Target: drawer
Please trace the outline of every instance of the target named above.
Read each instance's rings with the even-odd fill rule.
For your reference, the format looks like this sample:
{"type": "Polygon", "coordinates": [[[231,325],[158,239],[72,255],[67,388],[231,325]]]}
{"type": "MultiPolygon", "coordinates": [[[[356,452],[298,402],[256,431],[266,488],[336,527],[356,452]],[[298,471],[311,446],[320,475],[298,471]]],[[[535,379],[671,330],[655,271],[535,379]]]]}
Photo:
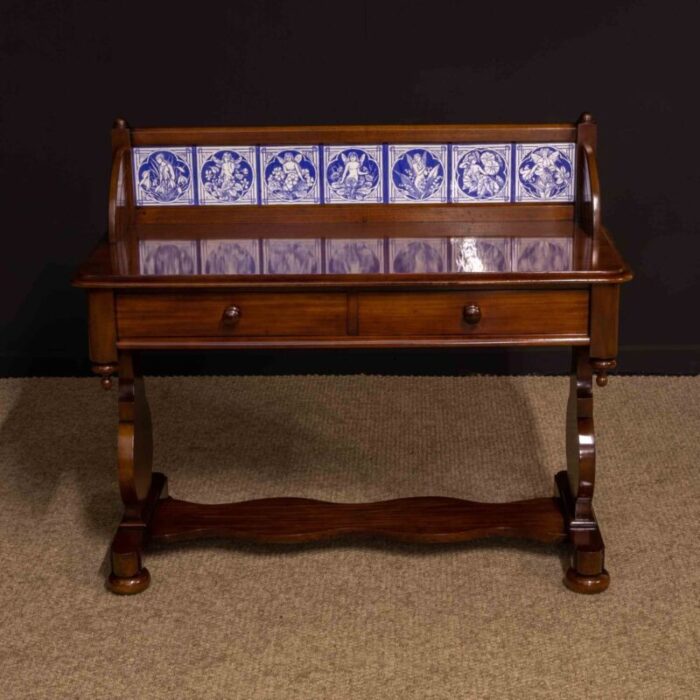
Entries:
{"type": "Polygon", "coordinates": [[[217,337],[246,336],[341,336],[346,334],[347,303],[345,294],[263,293],[217,293],[188,294],[120,294],[117,298],[117,325],[120,338],[217,337]]]}
{"type": "Polygon", "coordinates": [[[533,291],[527,290],[400,293],[369,293],[360,295],[358,301],[358,323],[360,336],[432,336],[447,335],[497,336],[588,335],[588,290],[533,291]]]}

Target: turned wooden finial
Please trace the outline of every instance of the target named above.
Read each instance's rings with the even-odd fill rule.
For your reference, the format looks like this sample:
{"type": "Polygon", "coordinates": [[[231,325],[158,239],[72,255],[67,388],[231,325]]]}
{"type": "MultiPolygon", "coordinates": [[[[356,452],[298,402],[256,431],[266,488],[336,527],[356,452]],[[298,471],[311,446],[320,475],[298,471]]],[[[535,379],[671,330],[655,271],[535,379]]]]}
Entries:
{"type": "Polygon", "coordinates": [[[118,129],[126,129],[128,128],[128,124],[126,120],[118,117],[114,120],[113,124],[113,128],[118,129]]]}
{"type": "Polygon", "coordinates": [[[579,119],[579,123],[593,123],[594,121],[592,114],[587,112],[583,112],[580,116],[579,119]]]}
{"type": "Polygon", "coordinates": [[[591,364],[596,374],[596,384],[600,387],[605,387],[608,383],[608,371],[616,368],[617,362],[613,359],[591,359],[591,364]]]}
{"type": "Polygon", "coordinates": [[[113,385],[112,375],[118,370],[116,364],[104,364],[102,365],[93,365],[92,371],[100,377],[100,383],[104,390],[110,390],[113,385]]]}

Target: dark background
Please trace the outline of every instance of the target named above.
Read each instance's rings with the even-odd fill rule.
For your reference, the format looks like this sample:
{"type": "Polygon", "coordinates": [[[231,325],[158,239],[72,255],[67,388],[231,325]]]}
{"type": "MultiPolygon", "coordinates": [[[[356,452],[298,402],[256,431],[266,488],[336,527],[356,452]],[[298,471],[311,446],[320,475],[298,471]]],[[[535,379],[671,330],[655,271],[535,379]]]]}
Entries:
{"type": "MultiPolygon", "coordinates": [[[[105,232],[110,161],[109,130],[116,115],[140,126],[167,125],[574,121],[583,110],[592,112],[599,123],[604,219],[637,277],[623,288],[620,365],[622,371],[652,373],[697,373],[700,368],[698,182],[696,127],[698,115],[691,102],[695,84],[689,73],[691,57],[697,53],[697,22],[676,4],[644,1],[575,3],[540,1],[536,3],[412,2],[200,2],[181,8],[173,2],[107,2],[103,0],[3,1],[0,22],[0,132],[3,263],[0,303],[0,374],[80,374],[88,372],[84,294],[69,285],[75,268],[105,232]]],[[[249,353],[223,356],[166,358],[163,369],[177,371],[562,371],[567,363],[561,351],[470,353],[249,353]]]]}

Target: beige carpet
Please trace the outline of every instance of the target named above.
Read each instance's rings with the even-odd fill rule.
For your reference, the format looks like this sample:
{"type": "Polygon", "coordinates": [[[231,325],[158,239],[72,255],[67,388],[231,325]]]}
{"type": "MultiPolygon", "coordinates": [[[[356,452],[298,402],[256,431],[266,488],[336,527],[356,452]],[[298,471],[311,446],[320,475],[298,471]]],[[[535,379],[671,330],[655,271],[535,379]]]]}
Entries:
{"type": "MultiPolygon", "coordinates": [[[[160,549],[145,558],[154,580],[148,592],[132,598],[114,597],[103,589],[107,546],[120,514],[115,479],[116,392],[104,393],[95,379],[0,380],[0,698],[239,698],[243,699],[524,698],[699,698],[700,558],[700,378],[612,378],[607,390],[595,390],[599,465],[597,510],[606,539],[611,588],[600,596],[578,596],[563,588],[561,549],[501,541],[435,548],[355,541],[333,545],[262,548],[212,542],[160,549]]],[[[285,494],[351,501],[428,494],[491,500],[527,498],[553,493],[552,476],[563,464],[563,426],[567,386],[566,378],[391,378],[361,377],[163,378],[148,380],[156,434],[156,467],[169,474],[172,496],[212,502],[285,494]]]]}

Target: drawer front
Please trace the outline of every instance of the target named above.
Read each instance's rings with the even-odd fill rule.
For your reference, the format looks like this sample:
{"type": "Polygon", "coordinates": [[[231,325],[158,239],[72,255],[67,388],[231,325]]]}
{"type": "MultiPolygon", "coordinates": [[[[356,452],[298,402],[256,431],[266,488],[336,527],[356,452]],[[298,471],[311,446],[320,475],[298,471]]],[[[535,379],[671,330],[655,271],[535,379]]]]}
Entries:
{"type": "Polygon", "coordinates": [[[120,338],[227,337],[243,336],[262,337],[289,336],[341,336],[346,334],[347,303],[345,294],[217,293],[189,294],[122,294],[117,297],[117,324],[120,338]]]}
{"type": "Polygon", "coordinates": [[[359,333],[363,336],[434,336],[438,335],[487,336],[514,336],[573,335],[588,336],[588,290],[541,291],[519,290],[497,291],[361,294],[358,301],[359,333]]]}

